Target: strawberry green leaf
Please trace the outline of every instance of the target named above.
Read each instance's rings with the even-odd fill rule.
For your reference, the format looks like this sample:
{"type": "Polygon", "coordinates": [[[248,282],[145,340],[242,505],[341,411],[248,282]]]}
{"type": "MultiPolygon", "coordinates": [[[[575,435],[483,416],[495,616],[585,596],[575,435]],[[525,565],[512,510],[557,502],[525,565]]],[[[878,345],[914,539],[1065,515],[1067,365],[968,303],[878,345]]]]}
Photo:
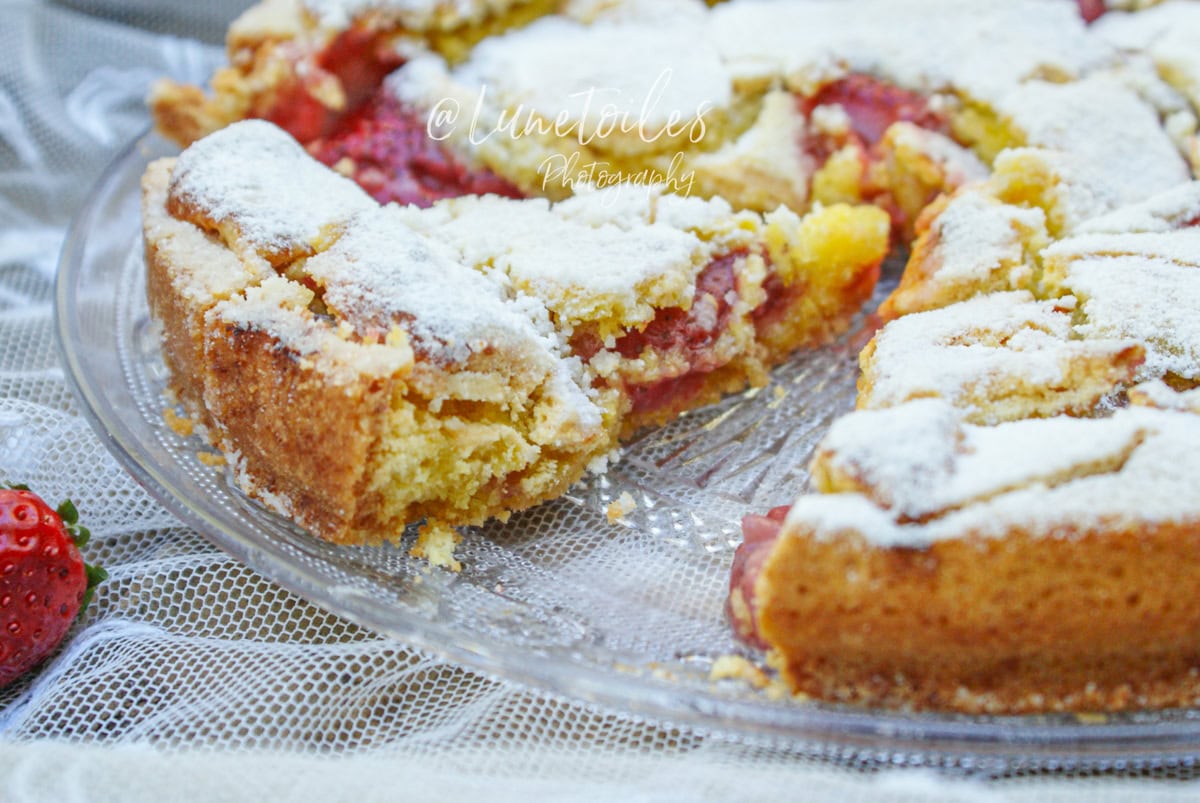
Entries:
{"type": "Polygon", "coordinates": [[[57,511],[61,519],[68,525],[73,525],[78,522],[79,516],[77,509],[69,499],[64,501],[58,506],[57,511]]]}
{"type": "Polygon", "coordinates": [[[91,535],[90,530],[86,527],[82,525],[78,525],[67,528],[77,548],[83,548],[89,542],[91,535]]]}
{"type": "Polygon", "coordinates": [[[107,579],[109,575],[106,570],[101,567],[88,564],[85,564],[85,571],[87,578],[87,585],[89,589],[93,588],[100,583],[107,579]]]}
{"type": "Polygon", "coordinates": [[[95,594],[95,590],[94,587],[88,587],[85,591],[81,599],[80,608],[76,619],[82,619],[83,614],[87,609],[95,594]]]}

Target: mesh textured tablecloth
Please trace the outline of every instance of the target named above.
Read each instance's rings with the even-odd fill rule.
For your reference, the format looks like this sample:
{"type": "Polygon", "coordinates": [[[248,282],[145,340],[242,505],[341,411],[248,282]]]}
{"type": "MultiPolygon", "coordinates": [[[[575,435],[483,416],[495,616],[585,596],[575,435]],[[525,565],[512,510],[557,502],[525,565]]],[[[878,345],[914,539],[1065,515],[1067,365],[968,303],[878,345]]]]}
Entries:
{"type": "Polygon", "coordinates": [[[836,750],[761,742],[646,720],[555,697],[488,677],[374,635],[281,589],[180,525],[121,470],[82,418],[65,383],[54,343],[52,308],[54,269],[66,226],[98,174],[121,145],[149,125],[142,101],[150,82],[161,75],[202,82],[223,56],[219,47],[168,32],[217,40],[236,10],[230,3],[176,4],[146,0],[72,0],[58,4],[0,2],[0,435],[0,481],[26,482],[50,499],[72,496],[95,535],[88,556],[107,567],[111,576],[63,649],[39,671],[0,693],[0,800],[396,800],[400,799],[749,800],[780,796],[844,800],[1003,800],[1194,799],[1200,792],[1190,766],[1119,768],[1096,774],[1010,771],[984,781],[962,770],[879,770],[877,764],[838,760],[836,750]]]}

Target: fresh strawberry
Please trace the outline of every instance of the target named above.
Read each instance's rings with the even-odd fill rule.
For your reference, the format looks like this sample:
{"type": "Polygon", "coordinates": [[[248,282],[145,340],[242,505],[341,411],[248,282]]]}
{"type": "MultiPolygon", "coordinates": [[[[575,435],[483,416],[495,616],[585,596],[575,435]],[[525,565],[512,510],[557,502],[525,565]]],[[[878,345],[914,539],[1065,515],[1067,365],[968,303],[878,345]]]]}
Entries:
{"type": "Polygon", "coordinates": [[[92,596],[94,587],[106,577],[104,570],[85,564],[79,550],[89,538],[88,530],[78,524],[78,512],[69,500],[54,510],[23,485],[10,488],[0,488],[0,686],[5,686],[37,664],[55,649],[92,596]]]}

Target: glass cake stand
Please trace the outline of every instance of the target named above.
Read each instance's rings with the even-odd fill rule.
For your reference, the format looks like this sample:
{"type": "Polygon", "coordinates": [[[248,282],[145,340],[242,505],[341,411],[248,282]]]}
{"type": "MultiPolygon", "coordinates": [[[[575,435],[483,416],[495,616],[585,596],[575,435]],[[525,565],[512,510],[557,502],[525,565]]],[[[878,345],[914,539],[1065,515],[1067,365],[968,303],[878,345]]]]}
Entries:
{"type": "Polygon", "coordinates": [[[273,581],[356,623],[456,662],[531,687],[745,740],[784,744],[859,763],[981,767],[1000,772],[1043,767],[1107,767],[1187,762],[1200,752],[1200,711],[1147,712],[1107,717],[980,717],[900,713],[777,699],[738,680],[710,681],[712,661],[730,653],[759,658],[732,639],[722,611],[730,562],[740,538],[739,517],[791,501],[805,485],[807,457],[833,417],[853,406],[856,366],[854,340],[800,355],[774,372],[770,386],[727,399],[634,440],[606,475],[582,481],[563,498],[486,527],[467,530],[458,554],[465,568],[459,575],[433,569],[407,555],[415,533],[396,546],[344,548],[320,541],[241,494],[224,471],[204,461],[209,448],[199,436],[181,437],[164,421],[166,372],[145,300],[138,181],[149,160],[175,152],[167,142],[149,133],[134,141],[114,160],[73,222],[60,260],[56,297],[57,331],[66,370],[88,420],[123,467],[180,519],[273,581]],[[610,520],[605,511],[617,499],[634,504],[621,519],[610,520]]]}

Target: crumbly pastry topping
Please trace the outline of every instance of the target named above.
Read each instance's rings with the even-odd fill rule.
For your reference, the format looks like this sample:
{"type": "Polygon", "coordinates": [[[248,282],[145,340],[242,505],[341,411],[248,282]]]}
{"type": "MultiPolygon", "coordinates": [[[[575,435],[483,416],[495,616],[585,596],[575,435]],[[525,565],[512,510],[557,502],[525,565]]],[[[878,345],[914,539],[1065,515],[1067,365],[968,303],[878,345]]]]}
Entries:
{"type": "Polygon", "coordinates": [[[383,16],[397,21],[411,30],[445,29],[480,20],[491,14],[501,13],[519,4],[522,0],[300,0],[304,8],[317,18],[322,26],[340,30],[348,28],[354,21],[370,14],[383,16]]]}
{"type": "Polygon", "coordinates": [[[1034,484],[1053,486],[1074,477],[1119,468],[1144,437],[1144,427],[1134,418],[1123,415],[1100,427],[1088,419],[1031,419],[990,427],[964,425],[958,411],[943,400],[925,399],[885,410],[863,411],[838,419],[821,442],[812,466],[816,488],[824,493],[860,492],[901,521],[925,520],[1034,484]]]}
{"type": "Polygon", "coordinates": [[[901,284],[882,307],[881,314],[887,318],[935,308],[967,299],[982,291],[1033,289],[1037,278],[1036,252],[1047,242],[1045,214],[1040,208],[1003,203],[984,187],[969,187],[949,198],[936,202],[917,223],[918,234],[901,284]]]}
{"type": "Polygon", "coordinates": [[[857,537],[872,545],[918,547],[939,540],[972,537],[1003,537],[1017,530],[1046,538],[1090,528],[1188,522],[1200,526],[1200,513],[1195,504],[1200,483],[1193,465],[1200,441],[1200,417],[1184,413],[1125,409],[1106,419],[1054,419],[1011,422],[990,428],[966,426],[940,401],[919,401],[893,410],[853,414],[831,432],[816,458],[822,470],[852,476],[855,492],[803,496],[788,514],[787,525],[819,539],[857,537]],[[901,456],[912,471],[899,471],[888,459],[901,456]],[[894,443],[898,432],[902,445],[894,443]]]}
{"type": "Polygon", "coordinates": [[[508,295],[506,288],[493,277],[475,269],[444,243],[411,231],[393,208],[381,208],[355,217],[346,223],[345,232],[326,250],[305,262],[304,273],[321,288],[324,306],[339,319],[350,324],[359,336],[385,338],[393,327],[400,326],[411,336],[415,348],[437,362],[465,367],[477,356],[499,351],[511,360],[524,359],[546,371],[563,347],[554,341],[544,308],[532,299],[508,295]],[[444,292],[447,285],[455,287],[453,295],[444,292]]]}
{"type": "Polygon", "coordinates": [[[340,384],[352,381],[363,374],[384,377],[406,374],[412,368],[413,352],[404,341],[385,344],[356,342],[325,326],[309,312],[308,307],[314,297],[311,291],[282,277],[274,276],[245,289],[242,294],[216,304],[208,315],[213,319],[244,329],[270,332],[277,341],[299,357],[317,363],[330,383],[340,384]]]}
{"type": "Polygon", "coordinates": [[[1067,83],[1025,81],[996,101],[996,109],[1022,133],[1026,145],[1056,150],[1067,155],[1080,169],[1094,175],[1089,182],[1111,194],[1110,208],[1142,200],[1188,180],[1190,176],[1187,164],[1163,129],[1153,109],[1115,79],[1101,75],[1067,83]]]}
{"type": "Polygon", "coordinates": [[[1147,257],[1171,262],[1183,267],[1200,267],[1200,182],[1188,182],[1141,202],[1095,218],[1077,227],[1074,235],[1048,246],[1041,254],[1046,267],[1048,285],[1053,286],[1060,284],[1069,264],[1079,259],[1122,256],[1147,257]]]}
{"type": "Polygon", "coordinates": [[[1129,390],[1128,394],[1131,405],[1200,414],[1200,388],[1178,391],[1159,378],[1138,384],[1129,390]]]}
{"type": "Polygon", "coordinates": [[[990,102],[1006,93],[1016,83],[1039,76],[1067,81],[1113,61],[1112,50],[1088,35],[1073,5],[1029,0],[999,4],[979,3],[944,4],[934,0],[871,0],[859,3],[802,2],[783,4],[762,1],[721,4],[710,14],[710,33],[735,74],[744,81],[779,76],[799,86],[834,72],[862,72],[880,74],[898,84],[930,92],[957,88],[972,97],[990,102]]]}
{"type": "Polygon", "coordinates": [[[548,17],[520,30],[481,43],[454,77],[463,84],[489,87],[498,94],[491,102],[502,108],[522,105],[546,119],[577,124],[580,141],[602,141],[614,127],[633,126],[629,134],[651,146],[653,138],[678,139],[666,127],[689,127],[709,109],[721,109],[730,103],[732,96],[728,73],[713,49],[669,26],[600,23],[587,27],[565,19],[548,17]]]}
{"type": "Polygon", "coordinates": [[[182,154],[172,174],[169,199],[174,209],[202,215],[203,219],[231,238],[231,246],[243,253],[256,252],[270,261],[288,260],[315,250],[315,244],[354,214],[374,208],[376,204],[353,182],[329,170],[310,158],[301,146],[268,123],[253,120],[235,124],[236,133],[206,138],[182,154]]]}
{"type": "Polygon", "coordinates": [[[1156,7],[1131,14],[1110,13],[1103,16],[1095,23],[1093,30],[1098,36],[1127,51],[1147,54],[1156,62],[1159,71],[1167,81],[1186,95],[1195,107],[1200,108],[1200,53],[1196,46],[1195,31],[1200,29],[1200,6],[1188,0],[1171,0],[1156,7]]]}
{"type": "Polygon", "coordinates": [[[1042,258],[1046,268],[1046,280],[1049,286],[1057,286],[1067,265],[1077,260],[1085,258],[1127,256],[1151,258],[1173,263],[1182,267],[1200,267],[1200,226],[1168,233],[1149,232],[1081,234],[1055,243],[1042,251],[1042,258]]]}
{"type": "Polygon", "coordinates": [[[935,310],[904,316],[885,325],[860,356],[859,408],[867,409],[891,407],[913,399],[929,397],[943,399],[961,409],[968,421],[987,423],[1068,411],[1085,412],[1101,397],[1119,388],[1141,361],[1142,349],[1136,340],[1073,326],[1074,297],[1037,301],[1027,290],[983,295],[935,310]],[[1080,331],[1088,331],[1089,339],[1079,338],[1080,331]]]}
{"type": "MultiPolygon", "coordinates": [[[[512,213],[513,205],[496,198],[450,200],[445,206],[452,217],[439,228],[448,239],[468,252],[478,252],[479,240],[502,238],[504,242],[489,242],[488,261],[519,290],[542,298],[564,324],[572,325],[602,317],[611,318],[619,328],[647,322],[659,306],[688,306],[694,277],[712,256],[711,249],[692,233],[667,224],[643,222],[635,227],[598,223],[567,210],[566,215],[543,205],[535,206],[542,214],[512,213]]],[[[618,204],[620,189],[595,195],[589,204],[597,210],[606,209],[606,197],[618,204]]]]}
{"type": "Polygon", "coordinates": [[[1191,226],[1200,227],[1200,181],[1192,181],[1177,186],[1138,203],[1128,205],[1120,209],[1085,222],[1076,229],[1077,234],[1167,233],[1191,226]]]}
{"type": "MultiPolygon", "coordinates": [[[[452,69],[436,56],[416,58],[388,78],[387,90],[428,116],[436,135],[538,194],[561,198],[570,194],[570,184],[604,183],[623,168],[622,159],[661,153],[667,161],[676,153],[693,148],[723,122],[734,96],[726,68],[690,15],[667,24],[639,16],[629,18],[602,18],[589,26],[564,17],[545,17],[524,28],[482,42],[462,65],[452,69]]],[[[640,165],[661,180],[672,171],[668,165],[640,165]]]]}
{"type": "Polygon", "coordinates": [[[1200,322],[1194,313],[1200,303],[1200,272],[1162,259],[1119,256],[1108,258],[1082,259],[1072,263],[1063,282],[1064,288],[1078,296],[1086,322],[1079,325],[1078,330],[1087,337],[1121,337],[1133,339],[1146,346],[1146,360],[1137,377],[1147,379],[1171,375],[1190,380],[1200,380],[1200,322]]]}
{"type": "Polygon", "coordinates": [[[256,284],[273,274],[269,266],[258,260],[244,261],[230,251],[222,249],[214,252],[210,247],[210,240],[203,231],[170,215],[166,209],[173,162],[158,160],[151,164],[143,177],[143,230],[147,241],[155,244],[156,249],[164,254],[163,258],[180,267],[173,274],[176,291],[184,298],[197,303],[225,298],[251,284],[256,284]]]}

